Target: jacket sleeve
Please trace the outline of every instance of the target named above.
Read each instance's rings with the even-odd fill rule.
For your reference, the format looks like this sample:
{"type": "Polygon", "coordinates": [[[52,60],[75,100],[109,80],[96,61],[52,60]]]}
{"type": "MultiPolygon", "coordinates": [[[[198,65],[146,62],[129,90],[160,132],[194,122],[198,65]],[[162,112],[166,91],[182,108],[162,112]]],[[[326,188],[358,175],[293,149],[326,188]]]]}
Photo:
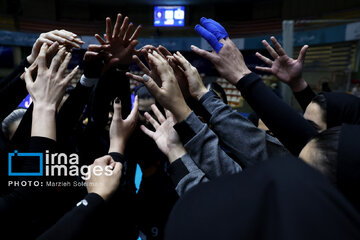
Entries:
{"type": "MultiPolygon", "coordinates": [[[[18,187],[12,192],[4,196],[0,200],[0,212],[1,218],[5,218],[5,217],[16,213],[21,214],[21,209],[31,206],[31,202],[35,199],[36,196],[42,194],[37,187],[18,187]]],[[[35,152],[44,153],[47,149],[52,153],[55,149],[56,142],[50,139],[42,137],[31,137],[29,149],[30,152],[35,152]]],[[[38,161],[34,161],[34,159],[30,159],[24,162],[23,169],[24,172],[31,172],[38,171],[39,163],[38,161]]],[[[29,180],[25,177],[21,177],[20,180],[29,180]]],[[[30,179],[34,180],[33,178],[30,179]]]]}
{"type": "Polygon", "coordinates": [[[178,134],[185,148],[199,169],[201,169],[210,180],[225,174],[233,174],[242,171],[241,167],[228,156],[221,148],[219,144],[219,140],[215,133],[205,124],[200,121],[193,111],[184,121],[177,123],[174,127],[178,134]]]}
{"type": "Polygon", "coordinates": [[[288,155],[289,153],[281,143],[275,138],[269,135],[264,131],[256,127],[249,121],[228,105],[222,102],[214,92],[210,90],[199,100],[208,113],[209,119],[205,119],[210,123],[212,129],[219,138],[223,146],[233,154],[236,156],[236,159],[242,161],[238,163],[242,166],[247,166],[255,164],[258,162],[273,156],[288,155]]]}
{"type": "Polygon", "coordinates": [[[60,239],[65,240],[76,239],[80,239],[83,235],[92,221],[96,220],[94,216],[101,208],[104,204],[104,200],[97,194],[93,193],[90,193],[82,200],[72,210],[67,213],[54,225],[39,237],[37,239],[41,240],[44,239],[53,239],[51,240],[60,239]]]}
{"type": "Polygon", "coordinates": [[[204,172],[200,169],[197,166],[188,154],[185,155],[171,163],[168,169],[168,172],[175,186],[175,189],[179,196],[181,197],[188,191],[195,186],[201,183],[209,181],[204,172]]]}
{"type": "Polygon", "coordinates": [[[310,140],[318,133],[304,118],[288,105],[279,98],[265,85],[257,74],[251,73],[239,80],[236,86],[241,92],[245,99],[266,125],[289,151],[297,157],[302,149],[307,143],[310,140]]]}
{"type": "Polygon", "coordinates": [[[309,85],[307,85],[307,87],[303,90],[299,92],[293,92],[294,95],[299,104],[304,112],[305,112],[307,107],[310,103],[312,100],[316,95],[309,85]]]}
{"type": "Polygon", "coordinates": [[[20,78],[21,75],[24,71],[24,67],[30,66],[26,59],[21,62],[21,63],[11,74],[0,81],[0,102],[4,104],[0,104],[0,119],[1,121],[15,109],[28,94],[26,87],[25,81],[20,78]]]}

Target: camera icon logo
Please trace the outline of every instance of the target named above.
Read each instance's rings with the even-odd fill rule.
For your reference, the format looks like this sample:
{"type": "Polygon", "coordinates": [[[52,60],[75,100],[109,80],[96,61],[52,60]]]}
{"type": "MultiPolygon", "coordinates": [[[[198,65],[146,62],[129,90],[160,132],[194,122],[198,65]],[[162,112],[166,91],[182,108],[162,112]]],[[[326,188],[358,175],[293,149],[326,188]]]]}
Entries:
{"type": "Polygon", "coordinates": [[[15,149],[14,153],[8,153],[8,176],[43,176],[43,153],[20,153],[16,150],[15,149]],[[19,162],[24,161],[28,161],[34,161],[38,160],[39,162],[39,171],[31,172],[25,172],[21,171],[19,167],[15,167],[19,162]]]}

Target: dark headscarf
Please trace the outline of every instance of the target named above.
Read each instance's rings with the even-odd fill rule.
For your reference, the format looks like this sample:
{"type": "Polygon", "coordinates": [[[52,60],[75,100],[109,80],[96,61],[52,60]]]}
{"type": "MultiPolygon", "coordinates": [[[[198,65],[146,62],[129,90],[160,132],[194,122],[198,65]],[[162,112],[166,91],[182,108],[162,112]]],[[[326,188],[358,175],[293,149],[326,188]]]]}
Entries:
{"type": "Polygon", "coordinates": [[[337,170],[337,183],[340,190],[345,196],[354,206],[360,212],[360,125],[350,125],[344,124],[341,130],[339,142],[337,162],[338,165],[337,170]]]}
{"type": "Polygon", "coordinates": [[[326,97],[327,123],[327,128],[336,127],[334,126],[339,126],[344,123],[351,124],[360,124],[360,98],[349,94],[344,93],[326,92],[321,93],[326,97]]]}
{"type": "Polygon", "coordinates": [[[165,235],[165,239],[177,240],[208,239],[206,240],[219,239],[274,239],[278,240],[287,239],[360,239],[360,216],[353,207],[336,188],[332,186],[326,178],[317,171],[298,159],[290,157],[291,158],[278,158],[262,162],[240,174],[222,177],[196,187],[177,202],[169,218],[165,235]]]}

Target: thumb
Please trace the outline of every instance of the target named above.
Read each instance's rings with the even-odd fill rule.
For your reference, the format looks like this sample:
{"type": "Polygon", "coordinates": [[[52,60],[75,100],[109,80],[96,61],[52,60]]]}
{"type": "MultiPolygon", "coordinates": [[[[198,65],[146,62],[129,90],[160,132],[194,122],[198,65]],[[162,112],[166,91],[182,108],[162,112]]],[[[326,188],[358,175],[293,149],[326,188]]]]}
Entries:
{"type": "Polygon", "coordinates": [[[122,119],[122,115],[121,110],[122,112],[122,107],[120,99],[117,96],[114,101],[113,108],[114,106],[114,111],[113,120],[115,120],[122,119]]]}
{"type": "Polygon", "coordinates": [[[34,81],[32,77],[31,71],[27,68],[25,68],[25,77],[24,75],[25,81],[27,88],[31,87],[34,83],[34,81]]]}
{"type": "Polygon", "coordinates": [[[298,58],[299,61],[304,62],[307,50],[309,46],[307,45],[305,45],[305,47],[304,45],[300,51],[298,58]]]}
{"type": "Polygon", "coordinates": [[[160,91],[161,91],[159,87],[153,79],[149,76],[145,74],[144,74],[142,78],[143,78],[143,82],[146,87],[151,94],[156,98],[158,98],[161,93],[160,91]]]}

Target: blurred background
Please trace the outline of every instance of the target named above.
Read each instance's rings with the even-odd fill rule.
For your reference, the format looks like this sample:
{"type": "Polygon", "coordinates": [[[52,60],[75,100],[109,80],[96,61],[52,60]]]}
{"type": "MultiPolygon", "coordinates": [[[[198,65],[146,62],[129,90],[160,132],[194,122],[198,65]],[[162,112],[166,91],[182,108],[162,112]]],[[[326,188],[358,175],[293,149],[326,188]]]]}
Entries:
{"type": "MultiPolygon", "coordinates": [[[[360,88],[359,60],[360,54],[360,0],[238,0],[159,0],[155,1],[137,0],[0,0],[0,78],[6,75],[24,58],[30,53],[32,45],[40,33],[56,29],[66,29],[79,35],[86,42],[81,49],[75,50],[69,69],[81,63],[82,58],[88,44],[98,42],[93,37],[95,33],[103,34],[105,30],[105,17],[111,17],[114,23],[117,12],[129,17],[135,25],[142,24],[143,29],[140,35],[138,48],[149,43],[156,46],[160,44],[172,51],[181,51],[198,70],[206,83],[217,81],[225,89],[229,103],[243,113],[252,111],[244,101],[238,91],[219,76],[210,63],[190,51],[191,44],[210,50],[209,46],[194,30],[194,26],[199,23],[201,17],[213,18],[222,24],[243,54],[246,62],[252,71],[256,65],[265,66],[254,54],[257,50],[264,55],[269,56],[261,44],[262,39],[268,40],[273,34],[282,43],[289,54],[297,58],[300,47],[306,44],[310,46],[306,56],[304,78],[315,91],[345,91],[359,96],[360,88]]],[[[281,85],[274,76],[259,73],[270,87],[281,93],[283,99],[296,108],[300,109],[287,88],[281,85]]],[[[131,72],[140,73],[136,66],[131,65],[131,72]]],[[[133,81],[131,87],[136,86],[133,81]]]]}

